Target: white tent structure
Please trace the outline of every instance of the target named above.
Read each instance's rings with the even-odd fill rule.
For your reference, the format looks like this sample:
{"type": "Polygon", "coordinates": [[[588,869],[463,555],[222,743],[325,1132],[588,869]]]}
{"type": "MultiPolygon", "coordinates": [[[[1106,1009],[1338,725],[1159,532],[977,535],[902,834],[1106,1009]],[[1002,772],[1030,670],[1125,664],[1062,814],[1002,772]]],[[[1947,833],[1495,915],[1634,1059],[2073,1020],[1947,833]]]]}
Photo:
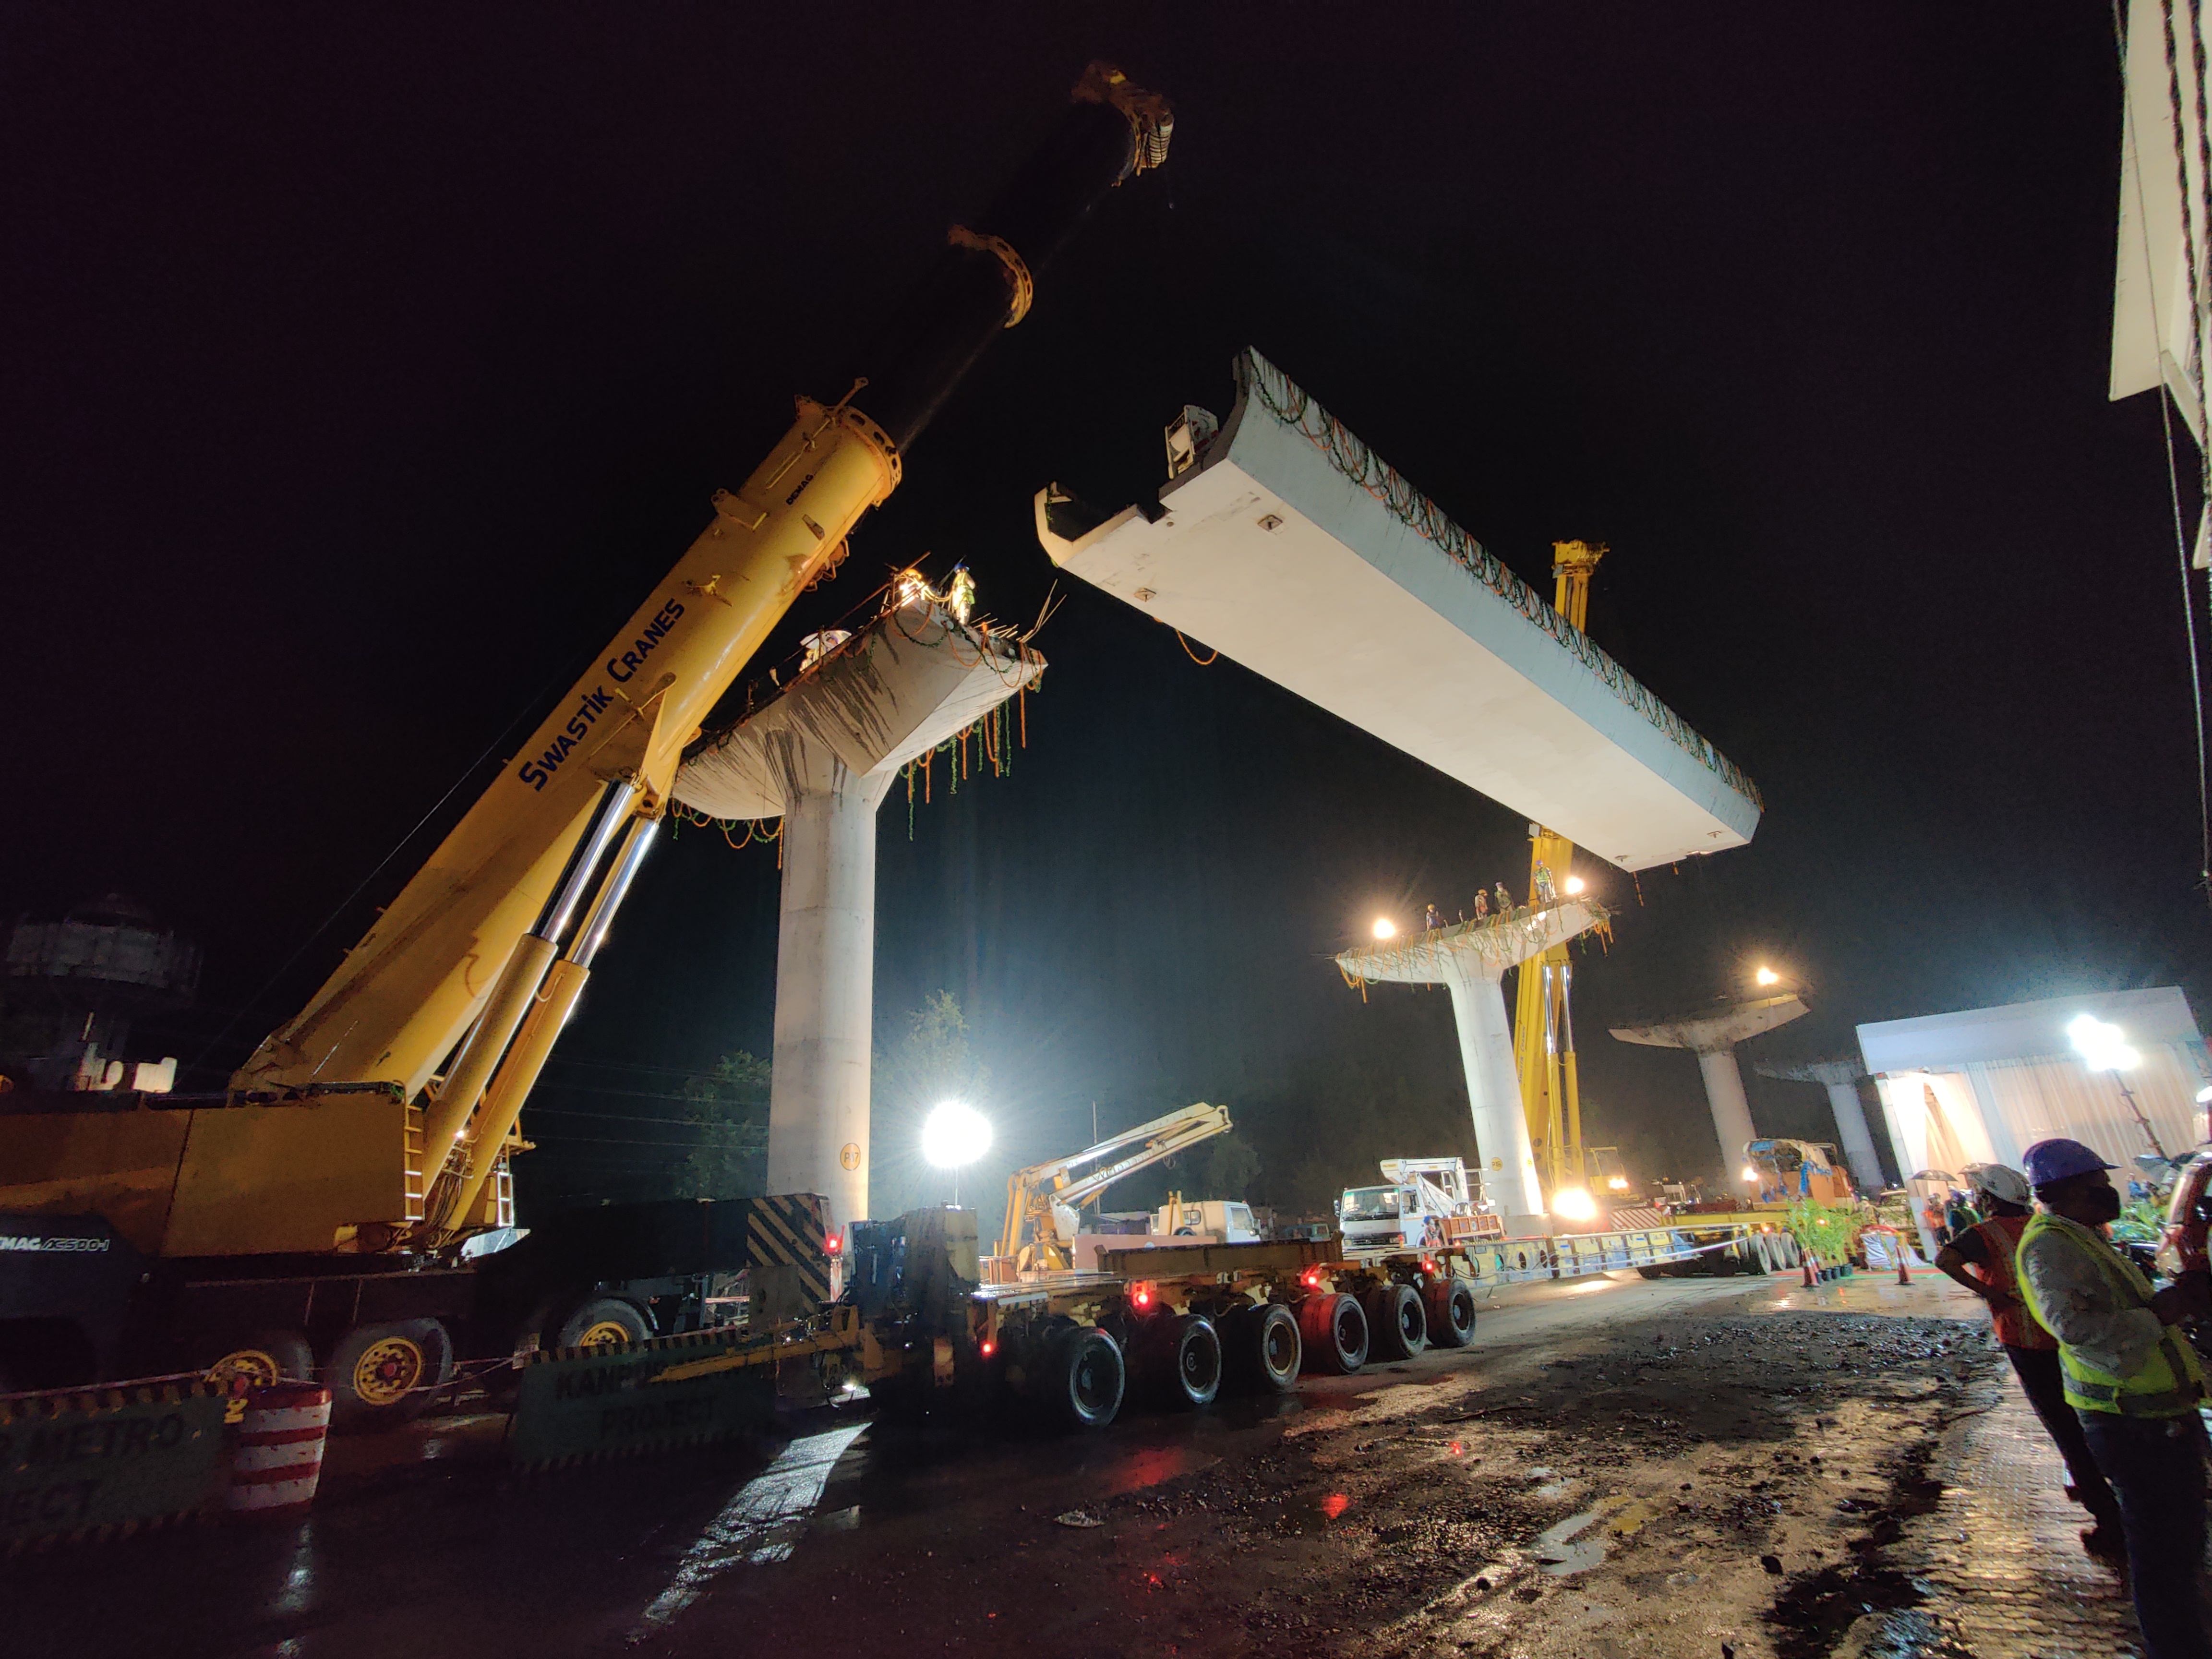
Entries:
{"type": "Polygon", "coordinates": [[[1996,1162],[2018,1168],[2025,1147],[2057,1135],[2082,1141],[2119,1165],[2150,1148],[2112,1072],[2094,1071],[2075,1050],[2067,1029],[2084,1013],[2119,1028],[2138,1058],[2122,1075],[2167,1153],[2179,1154],[2204,1139],[2197,1094],[2212,1078],[2212,1063],[2183,992],[2170,988],[2063,998],[1860,1025],[1856,1031],[1867,1069],[1875,1079],[1892,1140],[1904,1173],[1957,1170],[1970,1162],[1996,1162]]]}

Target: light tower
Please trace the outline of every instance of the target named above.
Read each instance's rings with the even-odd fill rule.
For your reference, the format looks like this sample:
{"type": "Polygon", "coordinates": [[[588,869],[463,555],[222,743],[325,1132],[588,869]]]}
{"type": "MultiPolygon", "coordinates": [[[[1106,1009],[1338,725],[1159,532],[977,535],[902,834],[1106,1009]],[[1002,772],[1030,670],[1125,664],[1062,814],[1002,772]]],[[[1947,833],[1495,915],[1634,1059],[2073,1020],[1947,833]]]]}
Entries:
{"type": "Polygon", "coordinates": [[[1884,1184],[1880,1161],[1869,1129],[1856,1085],[1867,1073],[1858,1061],[1847,1058],[1796,1063],[1756,1062],[1753,1069],[1760,1076],[1778,1079],[1817,1083],[1826,1086],[1836,1123],[1839,1144],[1857,1187],[1863,1194],[1879,1193],[1884,1184]]]}
{"type": "Polygon", "coordinates": [[[838,1224],[867,1216],[877,811],[902,768],[988,715],[1042,672],[1044,659],[1020,642],[967,623],[963,594],[936,595],[910,573],[895,580],[890,611],[854,635],[814,635],[802,675],[770,702],[707,742],[682,768],[671,793],[681,804],[721,820],[783,819],[782,872],[767,1173],[769,1193],[823,1193],[838,1224]]]}
{"type": "Polygon", "coordinates": [[[1638,1045],[1687,1049],[1697,1054],[1725,1168],[1732,1181],[1747,1143],[1757,1137],[1733,1048],[1739,1042],[1808,1013],[1808,1007],[1793,993],[1733,1004],[1716,1013],[1642,1027],[1613,1029],[1610,1034],[1618,1040],[1638,1045]]]}
{"type": "Polygon", "coordinates": [[[1489,1194],[1505,1213],[1509,1229],[1534,1223],[1545,1210],[1501,984],[1505,969],[1536,961],[1576,936],[1607,921],[1606,910],[1591,900],[1576,898],[1433,931],[1393,935],[1335,957],[1340,969],[1350,981],[1445,985],[1451,994],[1482,1172],[1489,1194]]]}

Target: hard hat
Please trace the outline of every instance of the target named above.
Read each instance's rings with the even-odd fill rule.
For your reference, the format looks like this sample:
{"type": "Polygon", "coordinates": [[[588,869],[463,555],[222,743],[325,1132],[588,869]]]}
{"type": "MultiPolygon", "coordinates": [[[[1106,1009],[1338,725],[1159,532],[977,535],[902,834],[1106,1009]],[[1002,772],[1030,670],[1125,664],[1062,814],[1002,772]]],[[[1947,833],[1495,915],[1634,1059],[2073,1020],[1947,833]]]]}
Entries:
{"type": "Polygon", "coordinates": [[[1971,1188],[2002,1201],[2025,1206],[2030,1202],[2030,1191],[2027,1181],[2020,1172],[2000,1164],[1978,1164],[1966,1166],[1962,1171],[1971,1188]]]}
{"type": "Polygon", "coordinates": [[[2042,1140],[2028,1147],[2022,1156],[2027,1178],[2032,1187],[2038,1188],[2083,1174],[2116,1167],[2105,1161],[2099,1153],[2080,1142],[2061,1137],[2042,1140]]]}

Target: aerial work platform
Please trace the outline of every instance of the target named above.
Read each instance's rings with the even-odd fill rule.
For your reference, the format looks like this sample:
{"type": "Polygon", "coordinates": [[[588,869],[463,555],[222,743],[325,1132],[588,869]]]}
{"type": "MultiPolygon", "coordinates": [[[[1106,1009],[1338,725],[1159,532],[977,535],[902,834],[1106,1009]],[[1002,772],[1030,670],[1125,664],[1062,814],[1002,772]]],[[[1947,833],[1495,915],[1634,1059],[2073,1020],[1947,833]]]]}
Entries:
{"type": "Polygon", "coordinates": [[[1747,844],[1762,811],[1755,787],[1723,755],[1255,351],[1237,359],[1238,401],[1217,433],[1203,411],[1190,410],[1170,433],[1171,476],[1158,501],[1102,518],[1054,484],[1036,498],[1039,538],[1057,565],[1627,871],[1747,844]]]}

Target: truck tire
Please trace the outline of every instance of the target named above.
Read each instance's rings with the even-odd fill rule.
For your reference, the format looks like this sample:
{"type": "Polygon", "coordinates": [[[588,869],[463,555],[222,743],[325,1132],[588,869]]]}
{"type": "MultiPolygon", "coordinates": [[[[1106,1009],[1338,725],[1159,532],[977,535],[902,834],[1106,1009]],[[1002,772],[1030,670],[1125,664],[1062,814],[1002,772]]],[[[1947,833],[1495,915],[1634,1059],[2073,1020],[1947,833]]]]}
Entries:
{"type": "Polygon", "coordinates": [[[350,1431],[370,1431],[397,1427],[421,1414],[431,1404],[431,1390],[451,1378],[453,1346],[443,1326],[434,1319],[362,1325],[348,1332],[334,1346],[323,1372],[332,1397],[332,1425],[350,1431]]]}
{"type": "Polygon", "coordinates": [[[1420,1295],[1409,1285],[1394,1281],[1370,1288],[1363,1302],[1370,1332],[1371,1357],[1388,1361],[1405,1360],[1423,1352],[1428,1345],[1426,1316],[1420,1295]]]}
{"type": "Polygon", "coordinates": [[[1211,1404],[1219,1393],[1223,1370],[1223,1352],[1219,1336],[1211,1322],[1196,1313],[1158,1317],[1137,1340],[1143,1351],[1138,1358],[1137,1371],[1158,1404],[1173,1410],[1195,1409],[1211,1404]]]}
{"type": "Polygon", "coordinates": [[[653,1334],[643,1314],[632,1303],[619,1297],[593,1297],[576,1308],[556,1331],[549,1332],[549,1347],[563,1349],[638,1343],[653,1334]]]}
{"type": "Polygon", "coordinates": [[[291,1331],[269,1330],[216,1345],[222,1350],[208,1362],[204,1371],[208,1381],[226,1382],[243,1376],[250,1386],[261,1386],[283,1381],[313,1381],[315,1372],[311,1346],[303,1335],[291,1331]]]}
{"type": "Polygon", "coordinates": [[[1349,1375],[1358,1372],[1367,1362],[1369,1345],[1368,1322],[1358,1299],[1345,1292],[1316,1291],[1299,1303],[1297,1311],[1304,1369],[1322,1375],[1349,1375]]]}
{"type": "Polygon", "coordinates": [[[1285,1304],[1272,1303],[1238,1311],[1221,1330],[1232,1376],[1252,1392],[1263,1395],[1288,1393],[1295,1389],[1303,1358],[1303,1346],[1297,1319],[1285,1304]]]}
{"type": "Polygon", "coordinates": [[[1049,1415],[1064,1427],[1082,1430],[1102,1429],[1113,1422],[1122,1401],[1127,1379],[1121,1351],[1110,1334],[1093,1325],[1069,1329],[1052,1340],[1046,1370],[1049,1385],[1044,1395],[1049,1415]]]}
{"type": "Polygon", "coordinates": [[[1464,1276],[1454,1275],[1430,1285],[1426,1297],[1427,1331],[1431,1343],[1440,1349],[1460,1349],[1471,1344],[1475,1328],[1477,1312],[1473,1285],[1464,1276]]]}

